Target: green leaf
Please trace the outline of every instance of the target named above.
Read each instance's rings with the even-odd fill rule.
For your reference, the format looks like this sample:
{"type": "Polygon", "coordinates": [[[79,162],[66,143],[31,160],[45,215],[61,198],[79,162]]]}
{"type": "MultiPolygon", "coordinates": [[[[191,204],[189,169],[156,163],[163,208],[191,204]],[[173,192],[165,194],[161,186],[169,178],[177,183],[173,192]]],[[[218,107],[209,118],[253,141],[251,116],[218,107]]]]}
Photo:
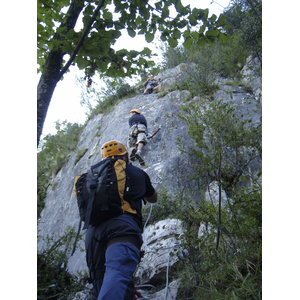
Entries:
{"type": "Polygon", "coordinates": [[[145,38],[148,43],[152,42],[154,38],[154,34],[149,32],[148,31],[145,35],[145,38]]]}
{"type": "Polygon", "coordinates": [[[216,39],[212,37],[206,37],[205,40],[208,44],[213,45],[216,41],[216,39]]]}
{"type": "Polygon", "coordinates": [[[58,28],[57,28],[56,32],[60,34],[64,32],[67,28],[65,27],[60,27],[58,28]]]}
{"type": "Polygon", "coordinates": [[[209,37],[217,37],[219,33],[219,31],[217,30],[209,30],[206,32],[206,36],[209,37]]]}
{"type": "Polygon", "coordinates": [[[106,71],[107,76],[111,77],[115,77],[116,73],[116,64],[112,64],[111,66],[107,71],[107,73],[106,71]]]}
{"type": "Polygon", "coordinates": [[[43,31],[44,30],[44,26],[41,24],[37,24],[37,31],[38,33],[43,31]]]}
{"type": "Polygon", "coordinates": [[[139,11],[142,17],[144,17],[145,20],[148,20],[150,17],[150,13],[149,8],[145,7],[147,6],[141,7],[140,5],[139,10],[139,11]]]}
{"type": "Polygon", "coordinates": [[[52,28],[54,25],[53,21],[50,19],[46,19],[45,22],[48,27],[52,28]]]}
{"type": "Polygon", "coordinates": [[[132,29],[131,28],[127,28],[128,35],[132,37],[135,37],[136,36],[136,32],[132,29]]]}
{"type": "Polygon", "coordinates": [[[233,27],[228,24],[227,23],[224,27],[223,25],[224,30],[228,30],[232,28],[233,27]]]}
{"type": "Polygon", "coordinates": [[[220,32],[219,34],[219,38],[224,42],[226,42],[230,40],[230,38],[227,34],[220,32]]]}
{"type": "Polygon", "coordinates": [[[178,43],[177,39],[171,38],[170,39],[169,37],[168,42],[171,48],[175,48],[178,44],[178,43]]]}
{"type": "Polygon", "coordinates": [[[137,17],[135,22],[137,26],[143,23],[144,19],[140,16],[137,17]]]}
{"type": "Polygon", "coordinates": [[[112,36],[112,37],[116,39],[120,37],[121,36],[121,32],[117,30],[111,30],[112,36]]]}
{"type": "Polygon", "coordinates": [[[206,27],[207,26],[203,25],[200,27],[200,29],[199,33],[201,34],[205,31],[206,27]]]}
{"type": "Polygon", "coordinates": [[[216,23],[216,26],[219,27],[224,26],[226,21],[227,17],[222,14],[220,14],[218,19],[216,23]]]}
{"type": "Polygon", "coordinates": [[[155,3],[156,10],[161,10],[161,3],[155,3]]]}
{"type": "Polygon", "coordinates": [[[79,69],[81,70],[85,68],[89,63],[84,57],[78,56],[77,56],[75,60],[79,69]]]}
{"type": "Polygon", "coordinates": [[[151,54],[151,50],[147,47],[146,47],[139,53],[143,55],[150,56],[151,54]]]}
{"type": "Polygon", "coordinates": [[[182,6],[181,0],[177,0],[175,3],[175,5],[177,12],[181,13],[179,14],[184,14],[185,10],[183,4],[182,6]]]}
{"type": "MultiPolygon", "coordinates": [[[[139,55],[139,52],[134,50],[131,50],[129,53],[130,58],[134,58],[139,55]]],[[[118,55],[118,52],[117,53],[118,55]]]]}
{"type": "Polygon", "coordinates": [[[106,10],[103,14],[104,19],[107,20],[112,20],[113,16],[111,12],[107,11],[106,10]]]}
{"type": "Polygon", "coordinates": [[[189,30],[185,30],[183,34],[183,37],[186,38],[190,37],[190,30],[188,29],[189,30]]]}
{"type": "Polygon", "coordinates": [[[66,36],[67,39],[72,39],[74,36],[74,30],[72,27],[68,32],[66,36]]]}
{"type": "Polygon", "coordinates": [[[197,43],[199,46],[204,47],[206,43],[204,38],[200,39],[199,39],[197,43]]]}
{"type": "Polygon", "coordinates": [[[203,10],[204,14],[202,18],[202,20],[207,20],[209,12],[209,9],[205,9],[203,10]]]}
{"type": "Polygon", "coordinates": [[[190,37],[188,37],[183,44],[184,47],[188,49],[192,46],[193,42],[193,39],[190,37]]]}
{"type": "Polygon", "coordinates": [[[147,33],[147,28],[145,28],[147,27],[143,28],[137,33],[140,35],[145,33],[146,31],[147,33]]]}
{"type": "Polygon", "coordinates": [[[212,22],[214,22],[217,18],[218,17],[214,14],[208,19],[212,22]]]}
{"type": "Polygon", "coordinates": [[[164,6],[163,10],[162,8],[162,16],[161,16],[163,19],[169,16],[169,10],[167,6],[164,6]]]}
{"type": "Polygon", "coordinates": [[[193,15],[189,15],[188,18],[190,22],[191,25],[193,26],[197,25],[197,21],[195,17],[193,15]]]}
{"type": "Polygon", "coordinates": [[[173,37],[177,39],[180,39],[181,35],[181,34],[180,30],[176,29],[175,29],[173,33],[173,37]]]}
{"type": "Polygon", "coordinates": [[[99,54],[102,55],[106,55],[108,53],[110,46],[110,44],[109,43],[101,42],[102,43],[98,43],[97,47],[98,47],[99,54]]]}
{"type": "Polygon", "coordinates": [[[192,35],[194,39],[198,40],[199,38],[199,33],[194,31],[193,33],[192,31],[192,35]]]}

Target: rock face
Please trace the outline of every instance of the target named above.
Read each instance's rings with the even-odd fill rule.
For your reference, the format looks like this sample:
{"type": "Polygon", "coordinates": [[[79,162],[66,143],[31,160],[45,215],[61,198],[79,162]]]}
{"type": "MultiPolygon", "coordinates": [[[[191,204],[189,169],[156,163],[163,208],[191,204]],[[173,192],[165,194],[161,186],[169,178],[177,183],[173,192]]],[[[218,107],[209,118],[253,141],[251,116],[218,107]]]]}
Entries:
{"type": "MultiPolygon", "coordinates": [[[[193,159],[186,154],[181,154],[176,143],[178,137],[184,144],[191,144],[192,140],[188,135],[188,129],[186,123],[177,116],[181,106],[191,94],[185,90],[175,90],[171,91],[178,82],[182,82],[187,79],[186,64],[181,64],[175,68],[167,71],[157,76],[162,79],[163,97],[159,97],[160,94],[139,95],[124,100],[115,106],[113,110],[105,115],[100,114],[93,117],[87,124],[81,136],[77,146],[78,150],[86,149],[85,154],[77,161],[77,152],[72,152],[68,162],[58,173],[52,181],[54,187],[48,189],[45,207],[38,222],[38,229],[42,237],[54,233],[57,237],[62,235],[67,226],[78,228],[79,218],[78,209],[73,191],[74,178],[79,174],[88,171],[89,167],[101,160],[100,148],[106,141],[117,140],[121,142],[127,147],[129,127],[128,123],[129,111],[134,108],[138,108],[147,120],[149,134],[153,133],[161,126],[160,130],[148,144],[144,147],[143,154],[146,164],[144,170],[150,177],[153,184],[157,190],[164,185],[172,196],[178,188],[192,189],[197,193],[198,189],[198,182],[191,182],[185,174],[193,174],[193,159]]],[[[154,225],[148,226],[144,233],[144,245],[145,255],[138,268],[135,277],[136,282],[140,285],[147,284],[164,286],[161,291],[143,289],[143,294],[149,295],[149,299],[164,299],[165,295],[167,265],[171,270],[176,261],[174,257],[169,258],[169,253],[172,247],[180,242],[179,236],[184,234],[184,225],[177,220],[164,220],[154,225]]],[[[232,101],[243,110],[253,113],[254,122],[259,122],[260,114],[254,112],[254,107],[244,99],[249,98],[256,102],[261,94],[261,77],[248,82],[254,92],[251,94],[240,87],[235,87],[227,85],[220,85],[220,90],[215,93],[214,98],[226,101],[232,101]]],[[[77,250],[70,259],[68,265],[69,271],[74,274],[78,271],[87,271],[85,253],[77,250]]],[[[179,281],[173,281],[168,288],[168,299],[176,299],[179,281]]],[[[38,248],[42,249],[46,244],[42,241],[38,241],[38,248]]],[[[84,248],[84,242],[80,240],[77,247],[84,248]]],[[[192,101],[201,100],[196,97],[192,101]]],[[[253,172],[257,171],[253,165],[253,172]]],[[[138,166],[138,162],[132,163],[138,166]]]]}
{"type": "Polygon", "coordinates": [[[180,242],[177,238],[184,234],[184,226],[180,220],[172,219],[168,219],[156,223],[155,225],[151,225],[146,228],[144,232],[144,243],[141,250],[145,252],[144,256],[141,261],[135,275],[135,280],[138,284],[151,283],[155,285],[158,282],[160,282],[162,277],[166,277],[166,272],[167,268],[172,266],[176,261],[176,256],[168,257],[174,248],[180,248],[180,242]]]}

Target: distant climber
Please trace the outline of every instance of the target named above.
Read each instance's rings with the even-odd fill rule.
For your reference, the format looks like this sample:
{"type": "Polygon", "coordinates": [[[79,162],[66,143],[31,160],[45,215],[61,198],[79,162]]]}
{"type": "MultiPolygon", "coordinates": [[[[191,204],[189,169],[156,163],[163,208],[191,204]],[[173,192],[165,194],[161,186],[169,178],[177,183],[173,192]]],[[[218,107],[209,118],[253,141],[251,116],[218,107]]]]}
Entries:
{"type": "Polygon", "coordinates": [[[161,88],[160,79],[159,77],[159,81],[156,81],[152,75],[150,75],[147,80],[144,84],[145,88],[146,87],[143,94],[147,94],[151,93],[156,90],[158,89],[159,91],[161,88]]]}
{"type": "Polygon", "coordinates": [[[145,164],[144,160],[141,155],[142,153],[143,148],[147,143],[147,122],[144,116],[142,115],[141,114],[139,109],[132,109],[129,113],[129,124],[130,130],[128,142],[128,146],[130,149],[130,160],[133,161],[137,158],[138,159],[141,166],[145,166],[145,164]]]}

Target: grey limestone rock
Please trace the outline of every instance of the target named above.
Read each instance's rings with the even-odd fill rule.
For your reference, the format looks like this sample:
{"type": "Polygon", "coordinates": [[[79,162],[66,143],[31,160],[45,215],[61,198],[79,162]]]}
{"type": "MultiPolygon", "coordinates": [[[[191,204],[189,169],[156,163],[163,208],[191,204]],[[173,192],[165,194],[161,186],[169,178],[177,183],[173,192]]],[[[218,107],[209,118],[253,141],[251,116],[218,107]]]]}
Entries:
{"type": "MultiPolygon", "coordinates": [[[[117,140],[127,146],[129,128],[128,119],[130,110],[137,107],[146,118],[148,123],[148,131],[150,135],[160,128],[157,134],[144,147],[142,155],[146,163],[144,170],[150,177],[154,187],[158,190],[164,185],[170,195],[174,195],[177,189],[188,190],[193,190],[196,195],[199,191],[199,183],[190,179],[188,175],[193,176],[194,172],[193,166],[194,160],[186,153],[181,153],[178,148],[178,137],[185,145],[192,145],[192,140],[188,134],[187,124],[178,116],[181,106],[190,101],[200,101],[200,96],[190,100],[190,93],[185,90],[174,89],[174,83],[177,87],[188,78],[187,65],[182,64],[172,69],[163,72],[157,76],[162,78],[166,93],[142,94],[126,99],[115,105],[114,109],[106,114],[95,115],[87,124],[81,135],[76,151],[71,152],[67,163],[52,179],[53,186],[48,188],[45,206],[38,221],[39,236],[44,237],[53,234],[56,238],[62,235],[67,226],[73,227],[77,229],[79,221],[78,209],[73,190],[74,179],[79,173],[87,172],[90,166],[101,160],[100,148],[106,141],[117,140]],[[84,150],[84,155],[78,160],[77,151],[84,150]]],[[[168,264],[172,272],[172,267],[176,262],[175,256],[169,259],[169,254],[172,247],[180,242],[179,236],[184,234],[184,226],[177,220],[164,220],[146,228],[144,235],[145,241],[144,248],[146,253],[136,272],[135,279],[137,283],[158,283],[163,286],[166,282],[166,272],[168,264]]],[[[256,104],[260,105],[260,100],[256,97],[261,91],[261,77],[251,79],[253,92],[252,94],[240,87],[225,85],[220,85],[220,89],[213,95],[215,100],[231,101],[241,108],[243,114],[250,114],[253,118],[253,123],[257,125],[260,121],[260,113],[256,104]],[[251,105],[248,99],[252,100],[251,105]]],[[[68,262],[68,270],[75,275],[79,271],[87,271],[84,248],[84,240],[79,240],[77,250],[68,262]]],[[[168,299],[176,299],[179,280],[169,284],[168,299]]],[[[149,298],[154,300],[163,299],[164,289],[151,294],[149,298]]],[[[249,167],[253,173],[259,171],[259,166],[254,164],[249,167]]],[[[38,240],[38,248],[43,249],[46,245],[43,240],[38,240]]],[[[132,163],[139,167],[138,162],[132,163]]]]}

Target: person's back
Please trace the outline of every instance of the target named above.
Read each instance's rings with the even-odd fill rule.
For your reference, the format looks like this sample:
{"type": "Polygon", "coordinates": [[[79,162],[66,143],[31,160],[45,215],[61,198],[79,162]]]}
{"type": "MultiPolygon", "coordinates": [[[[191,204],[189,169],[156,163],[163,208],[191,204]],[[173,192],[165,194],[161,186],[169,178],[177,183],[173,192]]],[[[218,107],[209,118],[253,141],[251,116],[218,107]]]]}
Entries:
{"type": "Polygon", "coordinates": [[[145,166],[145,162],[141,155],[143,148],[147,143],[147,122],[144,116],[140,113],[139,109],[132,109],[129,113],[129,124],[130,130],[128,142],[128,145],[130,149],[131,154],[130,155],[130,160],[134,161],[136,157],[138,159],[141,166],[145,166]]]}
{"type": "Polygon", "coordinates": [[[119,299],[130,300],[134,290],[132,276],[139,262],[140,256],[140,248],[143,242],[141,233],[142,221],[142,199],[152,203],[157,202],[157,194],[151,183],[149,176],[142,170],[130,164],[129,163],[128,153],[124,145],[116,141],[112,141],[103,145],[101,151],[103,160],[109,157],[116,157],[116,153],[121,153],[120,159],[126,161],[126,188],[124,192],[124,199],[123,214],[117,217],[111,219],[95,227],[91,226],[87,229],[85,241],[86,249],[86,260],[97,296],[97,300],[104,300],[119,299]]]}
{"type": "Polygon", "coordinates": [[[142,124],[146,126],[147,128],[147,123],[146,119],[143,115],[139,114],[133,114],[129,119],[129,125],[130,127],[134,125],[135,124],[142,124]]]}

